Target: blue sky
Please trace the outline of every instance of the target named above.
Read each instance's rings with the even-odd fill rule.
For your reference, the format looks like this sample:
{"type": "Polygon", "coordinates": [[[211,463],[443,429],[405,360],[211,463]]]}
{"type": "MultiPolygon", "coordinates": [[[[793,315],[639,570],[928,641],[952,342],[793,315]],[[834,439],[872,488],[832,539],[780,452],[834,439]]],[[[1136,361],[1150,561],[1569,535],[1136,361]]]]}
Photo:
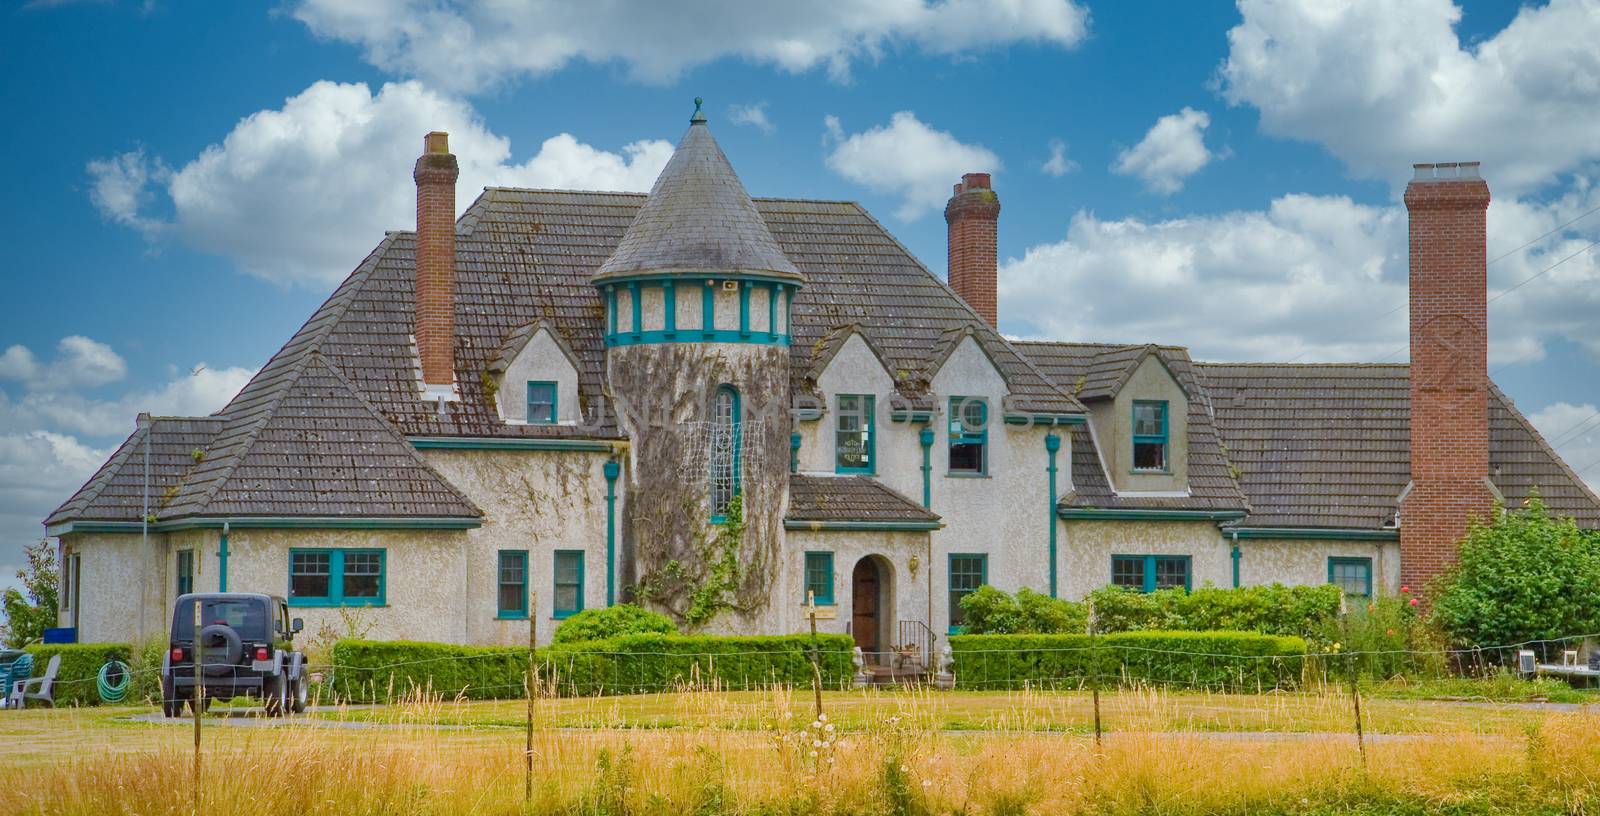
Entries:
{"type": "Polygon", "coordinates": [[[1398,197],[1413,161],[1481,160],[1495,197],[1490,217],[1491,307],[1493,376],[1592,483],[1600,483],[1600,276],[1600,213],[1565,223],[1599,206],[1600,3],[1274,2],[1142,4],[1032,0],[985,6],[969,2],[698,3],[691,12],[648,3],[501,4],[502,12],[457,2],[124,3],[35,1],[0,9],[8,182],[0,186],[7,289],[0,339],[0,564],[7,575],[44,516],[132,429],[135,412],[205,413],[221,407],[388,229],[410,228],[411,165],[427,129],[448,129],[463,164],[462,207],[483,184],[644,190],[684,129],[694,95],[704,96],[714,132],[753,195],[860,200],[937,274],[944,274],[943,200],[963,170],[992,170],[1001,200],[1001,330],[1016,337],[1185,343],[1200,360],[1404,360],[1405,218],[1398,197]]]}

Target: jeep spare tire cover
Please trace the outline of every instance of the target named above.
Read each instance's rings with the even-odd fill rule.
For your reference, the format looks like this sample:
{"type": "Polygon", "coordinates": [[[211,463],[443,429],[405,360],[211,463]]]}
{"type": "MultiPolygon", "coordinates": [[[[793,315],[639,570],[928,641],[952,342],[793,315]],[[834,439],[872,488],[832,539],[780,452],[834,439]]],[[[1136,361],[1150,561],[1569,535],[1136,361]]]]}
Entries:
{"type": "Polygon", "coordinates": [[[206,674],[214,676],[226,674],[234,669],[242,656],[242,642],[240,636],[232,627],[220,623],[207,626],[201,631],[199,641],[204,648],[202,663],[203,670],[206,674]]]}

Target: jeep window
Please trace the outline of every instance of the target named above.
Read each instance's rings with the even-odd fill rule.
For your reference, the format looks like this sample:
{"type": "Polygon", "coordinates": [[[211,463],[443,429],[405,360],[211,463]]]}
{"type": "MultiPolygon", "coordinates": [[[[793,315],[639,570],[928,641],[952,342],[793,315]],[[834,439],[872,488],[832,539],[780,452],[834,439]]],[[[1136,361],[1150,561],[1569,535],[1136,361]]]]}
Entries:
{"type": "MultiPolygon", "coordinates": [[[[253,599],[204,599],[202,609],[202,627],[221,623],[232,628],[245,638],[260,638],[265,634],[267,627],[267,610],[261,601],[253,599]]],[[[175,613],[173,632],[173,640],[193,640],[194,630],[194,600],[179,604],[175,613]]]]}

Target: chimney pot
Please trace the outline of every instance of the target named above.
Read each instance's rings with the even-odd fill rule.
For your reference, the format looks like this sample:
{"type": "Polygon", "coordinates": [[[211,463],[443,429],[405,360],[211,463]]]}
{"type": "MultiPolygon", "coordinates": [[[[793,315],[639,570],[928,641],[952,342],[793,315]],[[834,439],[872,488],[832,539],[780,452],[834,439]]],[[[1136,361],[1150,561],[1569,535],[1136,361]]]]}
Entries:
{"type": "Polygon", "coordinates": [[[429,153],[448,154],[449,152],[447,132],[442,132],[437,131],[426,134],[424,142],[424,152],[429,153]]]}

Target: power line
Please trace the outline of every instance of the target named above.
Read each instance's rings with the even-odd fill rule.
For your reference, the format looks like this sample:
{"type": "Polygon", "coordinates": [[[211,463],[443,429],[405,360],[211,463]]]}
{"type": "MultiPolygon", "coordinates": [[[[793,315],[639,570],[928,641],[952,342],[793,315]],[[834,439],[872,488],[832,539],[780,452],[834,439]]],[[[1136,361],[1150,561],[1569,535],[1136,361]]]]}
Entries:
{"type": "Polygon", "coordinates": [[[1600,238],[1580,249],[1543,269],[1513,286],[1490,298],[1487,303],[1492,304],[1505,296],[1549,272],[1575,257],[1595,247],[1600,244],[1600,238]]]}

